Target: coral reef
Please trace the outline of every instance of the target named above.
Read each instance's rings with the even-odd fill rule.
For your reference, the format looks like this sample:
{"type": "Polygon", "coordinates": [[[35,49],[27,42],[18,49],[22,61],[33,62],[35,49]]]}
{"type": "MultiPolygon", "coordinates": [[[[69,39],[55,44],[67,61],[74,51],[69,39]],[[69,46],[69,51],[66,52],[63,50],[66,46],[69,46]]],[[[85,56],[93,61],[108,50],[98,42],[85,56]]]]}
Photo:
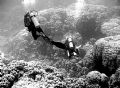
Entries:
{"type": "Polygon", "coordinates": [[[112,36],[119,35],[120,34],[119,30],[120,26],[119,27],[120,23],[120,18],[118,17],[114,18],[113,18],[108,21],[103,23],[101,27],[102,28],[102,32],[108,36],[112,36]]]}
{"type": "Polygon", "coordinates": [[[9,64],[5,66],[0,66],[2,67],[1,71],[0,80],[0,87],[3,88],[52,88],[76,88],[80,87],[85,88],[91,88],[91,86],[99,86],[103,88],[105,88],[105,85],[108,86],[107,84],[108,82],[108,77],[104,74],[99,73],[101,72],[94,71],[90,72],[84,77],[74,78],[66,77],[64,72],[60,72],[59,70],[54,67],[48,66],[43,64],[39,62],[34,62],[38,64],[32,64],[32,62],[26,62],[22,60],[18,61],[15,60],[9,63],[9,64]],[[102,84],[104,84],[104,87],[102,87],[102,84]]]}
{"type": "Polygon", "coordinates": [[[86,61],[85,65],[91,69],[92,71],[92,69],[97,70],[108,75],[109,76],[115,73],[115,72],[119,66],[119,43],[120,45],[119,40],[120,36],[118,35],[116,36],[112,36],[104,38],[99,39],[95,44],[93,48],[93,50],[92,48],[90,52],[89,50],[83,60],[86,61]]]}
{"type": "Polygon", "coordinates": [[[113,74],[110,78],[109,82],[110,86],[110,88],[117,87],[119,88],[120,87],[119,83],[120,83],[119,79],[120,79],[119,77],[120,73],[119,68],[118,68],[115,73],[116,74],[113,74]]]}

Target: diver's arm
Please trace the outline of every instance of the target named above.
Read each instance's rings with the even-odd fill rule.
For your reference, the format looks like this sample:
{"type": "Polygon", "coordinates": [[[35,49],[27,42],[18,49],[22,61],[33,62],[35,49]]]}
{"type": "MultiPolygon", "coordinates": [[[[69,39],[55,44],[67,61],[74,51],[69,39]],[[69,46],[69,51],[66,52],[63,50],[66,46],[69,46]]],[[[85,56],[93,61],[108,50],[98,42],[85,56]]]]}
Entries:
{"type": "Polygon", "coordinates": [[[77,46],[76,45],[76,49],[78,49],[82,47],[81,45],[77,46]]]}
{"type": "Polygon", "coordinates": [[[57,47],[62,49],[66,49],[66,45],[60,42],[51,41],[51,44],[56,46],[57,47]]]}

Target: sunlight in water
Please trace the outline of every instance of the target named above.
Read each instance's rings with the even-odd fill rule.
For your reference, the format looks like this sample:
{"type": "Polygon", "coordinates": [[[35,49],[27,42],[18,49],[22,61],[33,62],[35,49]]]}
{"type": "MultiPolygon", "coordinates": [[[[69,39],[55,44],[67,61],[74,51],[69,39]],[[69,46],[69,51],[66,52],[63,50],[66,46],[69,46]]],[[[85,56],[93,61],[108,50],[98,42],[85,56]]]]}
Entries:
{"type": "Polygon", "coordinates": [[[79,15],[81,14],[83,7],[84,9],[85,4],[85,0],[76,0],[75,9],[75,18],[79,17],[79,15]]]}
{"type": "Polygon", "coordinates": [[[22,0],[22,4],[24,5],[25,10],[28,10],[26,11],[34,9],[36,2],[36,0],[22,0]]]}

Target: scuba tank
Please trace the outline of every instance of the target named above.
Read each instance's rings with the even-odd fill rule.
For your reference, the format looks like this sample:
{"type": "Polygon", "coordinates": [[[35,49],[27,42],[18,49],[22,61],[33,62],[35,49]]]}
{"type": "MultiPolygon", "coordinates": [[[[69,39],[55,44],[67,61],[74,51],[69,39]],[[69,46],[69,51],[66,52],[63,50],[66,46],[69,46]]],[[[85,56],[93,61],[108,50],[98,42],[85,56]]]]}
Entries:
{"type": "Polygon", "coordinates": [[[75,46],[75,45],[71,37],[69,38],[67,38],[66,43],[67,50],[66,53],[67,51],[67,55],[70,59],[72,56],[78,56],[79,54],[78,48],[77,50],[75,46]]]}
{"type": "Polygon", "coordinates": [[[31,19],[36,29],[37,28],[40,26],[40,24],[37,19],[36,16],[38,15],[37,11],[31,11],[30,14],[31,19]]]}
{"type": "Polygon", "coordinates": [[[67,38],[67,44],[66,44],[68,48],[68,49],[73,50],[75,49],[75,45],[71,37],[69,38],[67,38]]]}
{"type": "Polygon", "coordinates": [[[40,25],[36,17],[38,15],[37,11],[30,11],[32,12],[27,12],[24,17],[24,23],[25,27],[28,27],[32,25],[36,28],[40,26],[40,25]]]}

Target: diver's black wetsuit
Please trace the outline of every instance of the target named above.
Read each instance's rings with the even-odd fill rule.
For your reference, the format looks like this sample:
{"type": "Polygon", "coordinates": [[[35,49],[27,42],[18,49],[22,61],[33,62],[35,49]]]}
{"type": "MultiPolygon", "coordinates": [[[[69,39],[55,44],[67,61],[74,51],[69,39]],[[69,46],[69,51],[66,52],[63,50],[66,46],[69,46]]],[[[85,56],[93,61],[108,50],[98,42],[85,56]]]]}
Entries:
{"type": "Polygon", "coordinates": [[[31,32],[34,39],[35,40],[39,39],[37,38],[41,36],[44,40],[49,41],[51,40],[45,35],[45,34],[40,26],[40,25],[36,27],[35,26],[32,20],[31,21],[30,13],[26,13],[28,14],[25,14],[24,19],[24,23],[25,27],[27,27],[29,32],[31,32]]]}
{"type": "Polygon", "coordinates": [[[45,34],[41,28],[40,26],[36,28],[35,29],[34,25],[32,25],[28,27],[28,30],[31,32],[34,39],[35,40],[36,40],[39,38],[37,37],[41,37],[40,36],[46,40],[47,39],[49,39],[45,34]]]}
{"type": "Polygon", "coordinates": [[[51,44],[54,45],[59,48],[63,49],[67,49],[66,45],[60,42],[51,41],[51,44]]]}

